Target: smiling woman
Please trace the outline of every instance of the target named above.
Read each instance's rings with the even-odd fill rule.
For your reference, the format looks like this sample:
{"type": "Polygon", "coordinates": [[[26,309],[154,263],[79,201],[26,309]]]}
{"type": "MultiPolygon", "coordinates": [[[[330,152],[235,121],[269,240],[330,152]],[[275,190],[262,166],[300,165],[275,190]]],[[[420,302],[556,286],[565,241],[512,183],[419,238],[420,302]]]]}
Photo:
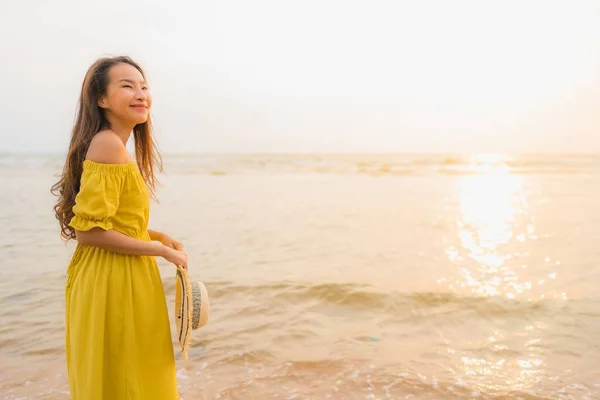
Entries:
{"type": "Polygon", "coordinates": [[[66,296],[66,359],[72,399],[151,399],[178,400],[174,355],[163,286],[155,257],[160,256],[178,266],[187,267],[187,255],[181,251],[183,246],[166,234],[148,229],[150,192],[155,188],[154,163],[159,165],[160,158],[154,148],[149,112],[152,102],[143,70],[128,57],[118,57],[99,60],[89,68],[82,87],[79,109],[61,179],[53,188],[60,196],[55,208],[63,238],[76,239],[78,243],[67,270],[66,296]],[[132,131],[134,135],[137,164],[132,161],[125,148],[132,131]]]}

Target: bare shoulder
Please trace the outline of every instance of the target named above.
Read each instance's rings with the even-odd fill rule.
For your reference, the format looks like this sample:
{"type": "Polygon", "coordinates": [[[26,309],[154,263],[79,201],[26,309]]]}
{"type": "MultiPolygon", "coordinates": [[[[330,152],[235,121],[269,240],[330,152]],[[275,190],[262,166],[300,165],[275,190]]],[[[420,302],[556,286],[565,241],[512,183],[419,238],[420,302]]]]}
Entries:
{"type": "Polygon", "coordinates": [[[87,151],[86,159],[94,162],[108,164],[126,164],[132,161],[125,146],[117,134],[109,130],[105,130],[97,133],[93,138],[87,151]]]}

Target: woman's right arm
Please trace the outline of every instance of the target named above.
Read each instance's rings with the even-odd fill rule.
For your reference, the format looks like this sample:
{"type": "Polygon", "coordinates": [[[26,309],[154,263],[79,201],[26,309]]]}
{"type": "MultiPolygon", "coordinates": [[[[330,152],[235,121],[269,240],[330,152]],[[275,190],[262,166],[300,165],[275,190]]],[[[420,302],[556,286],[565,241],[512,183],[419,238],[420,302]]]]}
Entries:
{"type": "Polygon", "coordinates": [[[187,269],[187,255],[183,252],[168,247],[158,242],[149,242],[133,238],[114,230],[106,230],[96,227],[86,231],[80,231],[76,230],[76,239],[79,244],[88,246],[92,246],[122,254],[146,256],[159,256],[176,265],[181,265],[187,269]]]}

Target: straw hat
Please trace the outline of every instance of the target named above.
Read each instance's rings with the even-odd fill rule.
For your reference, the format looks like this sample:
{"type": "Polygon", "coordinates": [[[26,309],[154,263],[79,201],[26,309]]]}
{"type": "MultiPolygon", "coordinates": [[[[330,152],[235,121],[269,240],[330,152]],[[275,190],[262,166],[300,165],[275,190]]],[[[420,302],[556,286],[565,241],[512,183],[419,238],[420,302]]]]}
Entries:
{"type": "Polygon", "coordinates": [[[188,351],[191,341],[191,332],[203,326],[207,323],[209,315],[209,301],[207,289],[202,282],[189,280],[187,270],[178,265],[176,277],[175,314],[176,332],[182,351],[182,360],[188,360],[188,351]]]}

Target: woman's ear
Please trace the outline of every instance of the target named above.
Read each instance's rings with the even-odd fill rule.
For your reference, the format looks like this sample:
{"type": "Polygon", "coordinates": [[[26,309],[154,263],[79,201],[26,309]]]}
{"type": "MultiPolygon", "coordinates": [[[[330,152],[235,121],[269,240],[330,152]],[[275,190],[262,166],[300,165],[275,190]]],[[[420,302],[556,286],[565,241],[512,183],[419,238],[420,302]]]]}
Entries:
{"type": "Polygon", "coordinates": [[[101,96],[98,100],[98,106],[101,108],[107,108],[106,96],[101,96]]]}

